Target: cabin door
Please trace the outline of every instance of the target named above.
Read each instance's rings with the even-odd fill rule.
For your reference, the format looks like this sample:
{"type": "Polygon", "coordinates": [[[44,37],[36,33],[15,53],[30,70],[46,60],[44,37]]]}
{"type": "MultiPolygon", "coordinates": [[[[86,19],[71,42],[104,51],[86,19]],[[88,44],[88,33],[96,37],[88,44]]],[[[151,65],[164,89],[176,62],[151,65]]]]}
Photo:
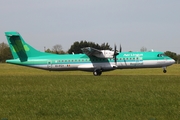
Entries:
{"type": "Polygon", "coordinates": [[[136,66],[142,65],[143,62],[142,57],[136,57],[135,60],[136,62],[136,66]]]}
{"type": "Polygon", "coordinates": [[[52,68],[52,61],[47,61],[47,68],[50,69],[52,68]]]}

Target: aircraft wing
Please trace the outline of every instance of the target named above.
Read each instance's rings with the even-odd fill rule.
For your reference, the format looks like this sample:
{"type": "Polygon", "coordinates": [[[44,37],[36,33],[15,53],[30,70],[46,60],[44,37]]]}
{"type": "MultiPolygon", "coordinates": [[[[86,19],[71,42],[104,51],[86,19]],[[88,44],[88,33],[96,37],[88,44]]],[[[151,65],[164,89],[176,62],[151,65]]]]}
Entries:
{"type": "Polygon", "coordinates": [[[89,56],[96,56],[96,57],[101,54],[102,54],[102,51],[91,47],[86,47],[81,49],[83,52],[84,53],[89,56]]]}

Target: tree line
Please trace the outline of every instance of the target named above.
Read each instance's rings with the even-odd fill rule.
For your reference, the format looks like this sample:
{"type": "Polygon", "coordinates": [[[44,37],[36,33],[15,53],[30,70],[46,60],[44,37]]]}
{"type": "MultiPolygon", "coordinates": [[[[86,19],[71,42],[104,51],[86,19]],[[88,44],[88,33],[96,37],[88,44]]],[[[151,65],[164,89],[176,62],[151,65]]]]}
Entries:
{"type": "MultiPolygon", "coordinates": [[[[53,46],[52,49],[45,49],[45,52],[59,54],[77,54],[82,53],[81,47],[82,48],[87,47],[91,47],[101,50],[112,50],[112,49],[108,43],[103,43],[100,45],[96,43],[92,42],[82,41],[77,41],[73,43],[70,47],[68,51],[63,51],[62,46],[59,44],[53,46]]],[[[3,42],[1,43],[0,44],[0,62],[2,63],[6,61],[8,59],[12,59],[13,57],[10,51],[10,49],[8,45],[9,44],[7,44],[3,42]]],[[[176,52],[167,51],[163,53],[167,54],[166,55],[172,58],[179,64],[180,64],[180,54],[174,53],[176,52]]],[[[142,51],[146,51],[148,50],[144,47],[143,47],[139,50],[142,51]]]]}
{"type": "Polygon", "coordinates": [[[0,62],[2,63],[6,61],[8,59],[12,59],[13,58],[9,47],[6,43],[2,42],[1,44],[0,42],[0,62]]]}
{"type": "Polygon", "coordinates": [[[78,42],[80,41],[75,41],[77,42],[74,42],[71,46],[68,51],[63,51],[62,46],[59,44],[56,45],[51,48],[53,49],[49,49],[49,48],[45,50],[45,52],[59,54],[70,54],[74,53],[72,54],[77,54],[82,53],[82,52],[81,48],[88,47],[92,47],[96,49],[103,50],[112,50],[112,49],[108,43],[103,43],[100,45],[96,43],[92,42],[82,41],[78,42]]]}

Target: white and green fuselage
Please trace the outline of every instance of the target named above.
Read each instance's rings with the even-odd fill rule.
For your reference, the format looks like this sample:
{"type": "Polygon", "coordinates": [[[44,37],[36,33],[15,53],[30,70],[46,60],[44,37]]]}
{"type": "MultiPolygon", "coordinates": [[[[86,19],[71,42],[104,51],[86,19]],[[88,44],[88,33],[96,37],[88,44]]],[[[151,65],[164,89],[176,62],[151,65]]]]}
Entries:
{"type": "Polygon", "coordinates": [[[175,61],[161,52],[156,52],[152,51],[148,52],[123,52],[119,53],[116,57],[116,63],[114,59],[115,58],[100,58],[93,56],[89,56],[85,54],[70,54],[60,55],[42,52],[38,51],[26,43],[20,35],[19,33],[15,32],[5,32],[6,36],[12,52],[14,59],[5,61],[9,63],[20,65],[37,68],[53,71],[75,70],[77,70],[90,71],[94,73],[94,75],[100,75],[104,71],[108,71],[117,69],[136,68],[157,68],[161,67],[164,68],[164,72],[166,72],[165,68],[168,66],[172,65],[175,61]]]}

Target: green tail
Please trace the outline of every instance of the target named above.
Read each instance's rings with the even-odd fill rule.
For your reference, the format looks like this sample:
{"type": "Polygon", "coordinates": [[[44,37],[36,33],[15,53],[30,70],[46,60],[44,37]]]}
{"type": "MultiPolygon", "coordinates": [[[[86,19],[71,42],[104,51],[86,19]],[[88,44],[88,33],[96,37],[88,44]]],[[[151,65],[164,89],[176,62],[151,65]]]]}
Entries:
{"type": "Polygon", "coordinates": [[[5,34],[7,38],[8,43],[10,47],[10,49],[12,53],[14,59],[18,59],[19,58],[21,62],[29,61],[28,60],[28,58],[31,57],[36,57],[40,56],[47,55],[47,53],[41,52],[35,49],[25,42],[21,36],[18,32],[10,31],[12,32],[5,32],[5,34]]]}

